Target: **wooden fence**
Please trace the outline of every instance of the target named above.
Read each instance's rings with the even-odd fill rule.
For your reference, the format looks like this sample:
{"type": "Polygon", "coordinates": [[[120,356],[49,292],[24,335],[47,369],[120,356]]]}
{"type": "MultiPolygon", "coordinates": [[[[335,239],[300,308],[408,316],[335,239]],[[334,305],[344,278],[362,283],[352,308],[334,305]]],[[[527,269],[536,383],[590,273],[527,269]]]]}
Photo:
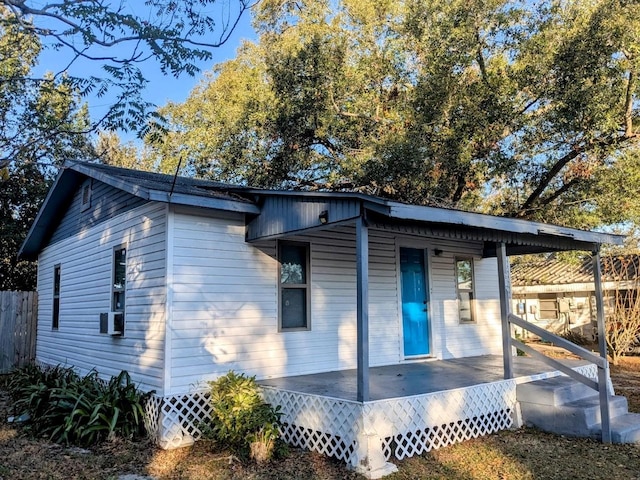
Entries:
{"type": "Polygon", "coordinates": [[[0,373],[6,373],[15,368],[23,366],[31,362],[35,357],[37,321],[37,292],[30,292],[1,291],[0,296],[0,373]]]}

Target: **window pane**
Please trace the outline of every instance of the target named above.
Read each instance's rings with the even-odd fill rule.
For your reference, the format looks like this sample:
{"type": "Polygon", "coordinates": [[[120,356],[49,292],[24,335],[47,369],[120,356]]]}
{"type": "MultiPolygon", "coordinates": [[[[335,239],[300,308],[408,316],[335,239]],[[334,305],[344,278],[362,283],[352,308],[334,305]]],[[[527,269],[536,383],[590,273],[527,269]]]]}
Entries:
{"type": "Polygon", "coordinates": [[[61,270],[59,266],[54,267],[54,296],[59,296],[60,292],[60,288],[61,270]]]}
{"type": "Polygon", "coordinates": [[[124,290],[119,292],[114,292],[113,295],[113,310],[116,311],[124,311],[125,303],[125,294],[124,290]]]}
{"type": "Polygon", "coordinates": [[[53,308],[53,313],[52,328],[54,329],[58,329],[59,327],[59,310],[60,306],[59,299],[57,296],[55,299],[54,297],[53,308]]]}
{"type": "Polygon", "coordinates": [[[459,299],[459,313],[461,322],[473,322],[472,309],[471,311],[472,303],[472,293],[469,291],[461,291],[458,293],[459,299]]]}
{"type": "Polygon", "coordinates": [[[306,247],[293,245],[281,244],[280,253],[281,275],[281,283],[286,284],[306,284],[306,247]]]}
{"type": "Polygon", "coordinates": [[[463,289],[472,289],[472,268],[470,260],[456,260],[456,267],[458,288],[463,289]]]}
{"type": "Polygon", "coordinates": [[[126,280],[126,249],[121,248],[114,251],[114,289],[124,289],[126,280]]]}
{"type": "Polygon", "coordinates": [[[281,307],[282,311],[281,313],[282,329],[297,328],[307,328],[306,293],[306,288],[288,288],[281,291],[281,307]]]}

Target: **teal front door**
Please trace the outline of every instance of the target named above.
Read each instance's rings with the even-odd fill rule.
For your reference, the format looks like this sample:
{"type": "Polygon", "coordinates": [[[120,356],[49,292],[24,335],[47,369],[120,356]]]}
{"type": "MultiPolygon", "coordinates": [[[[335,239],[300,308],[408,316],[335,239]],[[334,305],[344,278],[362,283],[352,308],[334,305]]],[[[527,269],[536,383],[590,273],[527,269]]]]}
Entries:
{"type": "Polygon", "coordinates": [[[401,291],[404,353],[405,357],[421,355],[426,355],[430,354],[428,307],[428,293],[424,249],[400,248],[401,291]]]}

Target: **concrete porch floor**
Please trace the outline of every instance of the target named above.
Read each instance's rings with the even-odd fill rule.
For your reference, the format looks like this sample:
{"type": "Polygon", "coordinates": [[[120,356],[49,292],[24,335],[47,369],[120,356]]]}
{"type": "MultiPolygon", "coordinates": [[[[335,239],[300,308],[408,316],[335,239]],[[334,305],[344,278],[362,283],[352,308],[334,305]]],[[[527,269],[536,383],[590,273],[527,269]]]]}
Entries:
{"type": "MultiPolygon", "coordinates": [[[[369,368],[371,401],[437,392],[504,380],[502,357],[497,355],[482,356],[445,360],[430,360],[369,368]]],[[[356,369],[261,380],[259,384],[285,390],[355,401],[357,389],[356,369]]],[[[554,369],[536,359],[528,357],[513,357],[514,376],[518,383],[531,381],[554,375],[554,369]]],[[[584,360],[562,360],[567,366],[574,367],[589,364],[584,360]]]]}

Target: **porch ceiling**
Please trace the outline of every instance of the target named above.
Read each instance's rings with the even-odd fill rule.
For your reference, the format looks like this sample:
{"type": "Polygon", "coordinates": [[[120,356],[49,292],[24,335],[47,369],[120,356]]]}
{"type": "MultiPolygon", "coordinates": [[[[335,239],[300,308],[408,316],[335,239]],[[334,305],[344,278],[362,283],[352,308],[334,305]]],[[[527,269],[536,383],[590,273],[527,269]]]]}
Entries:
{"type": "MultiPolygon", "coordinates": [[[[480,384],[503,381],[504,377],[502,356],[489,355],[437,361],[433,360],[369,368],[370,396],[371,401],[410,396],[467,387],[480,384]]],[[[339,371],[263,380],[259,384],[285,390],[356,401],[357,395],[357,369],[339,371]]],[[[527,357],[514,357],[514,376],[517,382],[530,381],[540,376],[550,376],[554,369],[535,359],[527,357]]],[[[576,360],[563,360],[569,366],[574,367],[588,364],[588,362],[576,360]]]]}

